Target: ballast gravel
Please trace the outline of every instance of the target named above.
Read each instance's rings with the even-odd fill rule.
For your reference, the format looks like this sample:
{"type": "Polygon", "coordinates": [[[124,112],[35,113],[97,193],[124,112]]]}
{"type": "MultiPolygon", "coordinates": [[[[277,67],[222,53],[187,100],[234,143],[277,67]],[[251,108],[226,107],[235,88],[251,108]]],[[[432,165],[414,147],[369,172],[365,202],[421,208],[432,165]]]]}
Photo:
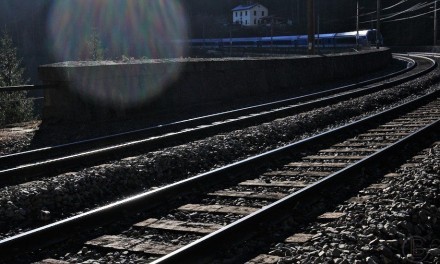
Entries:
{"type": "Polygon", "coordinates": [[[278,243],[272,247],[269,254],[281,257],[277,263],[333,263],[337,264],[348,263],[368,264],[391,263],[440,263],[440,141],[432,147],[419,153],[419,159],[410,161],[411,166],[402,166],[396,171],[395,177],[384,178],[379,182],[389,186],[384,189],[364,189],[358,196],[369,196],[361,203],[348,201],[338,206],[335,211],[346,213],[342,217],[327,223],[317,222],[301,228],[299,233],[313,234],[313,238],[309,241],[301,244],[278,243]]]}
{"type": "Polygon", "coordinates": [[[88,168],[15,186],[0,188],[0,238],[10,236],[37,225],[41,225],[86,211],[92,208],[144,191],[198,174],[272,149],[361,118],[412,99],[439,88],[432,85],[440,81],[440,72],[437,70],[421,78],[386,90],[296,115],[255,126],[215,136],[181,145],[88,168]]]}

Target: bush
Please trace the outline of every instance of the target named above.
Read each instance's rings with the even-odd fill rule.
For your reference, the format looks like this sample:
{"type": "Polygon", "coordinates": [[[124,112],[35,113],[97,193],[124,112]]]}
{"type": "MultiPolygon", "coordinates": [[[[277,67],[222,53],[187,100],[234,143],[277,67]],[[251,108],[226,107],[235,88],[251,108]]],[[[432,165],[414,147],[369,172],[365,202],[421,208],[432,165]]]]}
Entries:
{"type": "MultiPolygon", "coordinates": [[[[27,92],[25,91],[10,92],[0,91],[0,128],[8,124],[27,121],[33,118],[33,101],[27,97],[27,92]]],[[[13,45],[11,37],[7,34],[6,30],[4,30],[0,39],[0,87],[8,86],[21,85],[27,83],[23,79],[24,68],[21,67],[21,59],[17,58],[17,50],[13,45]]]]}

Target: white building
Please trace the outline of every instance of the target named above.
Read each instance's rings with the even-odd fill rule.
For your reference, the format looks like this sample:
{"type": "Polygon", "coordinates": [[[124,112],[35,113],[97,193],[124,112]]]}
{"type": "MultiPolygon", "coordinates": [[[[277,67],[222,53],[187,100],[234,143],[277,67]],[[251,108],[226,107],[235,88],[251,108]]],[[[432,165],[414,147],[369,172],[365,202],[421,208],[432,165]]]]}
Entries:
{"type": "Polygon", "coordinates": [[[250,4],[246,5],[242,5],[238,6],[233,9],[232,10],[233,19],[233,23],[240,24],[244,26],[254,26],[259,24],[259,20],[263,17],[269,16],[268,15],[268,9],[262,5],[260,4],[250,4]]]}

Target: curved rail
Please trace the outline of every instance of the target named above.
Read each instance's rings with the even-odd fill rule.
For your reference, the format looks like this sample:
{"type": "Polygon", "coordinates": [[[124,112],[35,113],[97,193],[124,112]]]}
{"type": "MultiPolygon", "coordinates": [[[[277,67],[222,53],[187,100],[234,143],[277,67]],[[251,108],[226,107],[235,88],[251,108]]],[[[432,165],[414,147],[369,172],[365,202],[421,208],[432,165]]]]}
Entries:
{"type": "Polygon", "coordinates": [[[252,113],[265,111],[278,108],[308,100],[312,100],[339,92],[343,92],[385,80],[405,73],[414,69],[418,65],[415,61],[403,56],[397,55],[394,57],[408,62],[408,67],[394,73],[353,84],[348,85],[324,91],[301,96],[257,105],[209,115],[189,119],[131,131],[69,143],[26,151],[2,156],[0,156],[0,168],[15,166],[38,159],[45,155],[51,154],[55,152],[66,152],[78,149],[89,148],[106,144],[125,141],[136,138],[162,134],[178,130],[189,127],[194,127],[219,120],[224,120],[239,116],[247,115],[252,113]]]}
{"type": "Polygon", "coordinates": [[[365,158],[306,187],[276,202],[229,225],[175,251],[151,263],[153,264],[182,263],[182,260],[189,263],[202,263],[211,259],[215,253],[228,248],[232,244],[252,238],[255,233],[256,227],[271,225],[281,221],[291,214],[287,213],[302,203],[316,201],[318,196],[330,195],[337,185],[347,184],[347,179],[353,180],[353,175],[362,175],[366,168],[376,167],[380,164],[384,163],[406,146],[416,141],[421,141],[440,129],[440,119],[434,123],[415,132],[400,140],[396,143],[381,150],[372,155],[365,158]]]}
{"type": "MultiPolygon", "coordinates": [[[[135,151],[137,150],[148,151],[161,147],[165,147],[177,141],[186,140],[190,134],[194,138],[201,138],[235,126],[252,125],[273,120],[278,118],[319,107],[360,96],[408,81],[433,70],[437,65],[432,59],[426,59],[431,63],[431,67],[397,80],[387,82],[383,84],[364,87],[351,91],[357,84],[334,89],[332,91],[342,92],[349,91],[341,95],[331,95],[326,98],[304,103],[299,103],[289,107],[263,112],[259,114],[254,114],[237,119],[229,119],[223,122],[219,122],[201,126],[176,132],[172,132],[190,123],[194,126],[217,120],[220,116],[224,118],[232,118],[230,114],[234,115],[245,115],[248,111],[253,112],[257,109],[263,111],[259,106],[241,109],[214,115],[187,120],[144,130],[140,130],[139,133],[143,133],[160,130],[164,135],[154,137],[75,154],[25,165],[21,165],[15,168],[5,169],[0,171],[0,184],[10,184],[28,180],[41,174],[50,175],[50,171],[61,168],[65,170],[75,167],[78,163],[85,164],[91,164],[119,155],[125,151],[135,151]]],[[[288,101],[290,105],[298,101],[323,96],[331,91],[327,91],[318,93],[282,101],[284,105],[288,101]]],[[[27,159],[19,153],[0,158],[0,162],[10,162],[27,159]]],[[[262,108],[271,106],[270,109],[276,106],[281,107],[281,101],[274,103],[261,105],[262,108]]],[[[100,138],[100,140],[108,139],[110,141],[128,133],[123,133],[116,136],[112,136],[100,138]]],[[[40,150],[25,152],[32,156],[41,155],[40,150]]],[[[80,143],[81,144],[91,145],[93,141],[88,140],[80,143]]],[[[44,151],[49,152],[55,148],[45,148],[44,151]]],[[[70,144],[59,146],[59,148],[70,147],[70,144]]],[[[371,83],[370,79],[367,83],[371,83]]]]}
{"type": "MultiPolygon", "coordinates": [[[[152,191],[141,194],[67,219],[20,234],[0,241],[0,252],[2,256],[10,256],[31,249],[40,248],[57,242],[64,239],[77,232],[81,232],[130,215],[136,215],[137,212],[151,209],[169,202],[184,194],[195,194],[231,179],[236,179],[237,175],[243,175],[251,168],[258,167],[262,164],[288,156],[294,153],[299,153],[313,145],[324,143],[331,141],[344,135],[351,135],[358,130],[363,131],[386,121],[400,116],[404,113],[415,109],[439,97],[440,91],[436,91],[429,94],[401,105],[336,129],[318,135],[232,164],[152,191]]],[[[165,263],[172,263],[183,259],[188,260],[208,254],[213,247],[218,250],[220,246],[219,241],[231,240],[231,235],[236,239],[242,239],[247,237],[237,231],[263,220],[273,219],[273,213],[278,214],[285,209],[295,204],[301,199],[314,194],[326,186],[344,181],[345,176],[359,172],[366,166],[376,166],[379,161],[385,161],[406,144],[416,138],[425,138],[428,133],[439,130],[440,123],[438,119],[435,123],[408,136],[394,144],[346,168],[323,179],[318,182],[275,203],[271,206],[260,210],[254,214],[239,221],[185,247],[159,260],[165,263]],[[199,248],[205,249],[202,253],[199,248]],[[272,211],[277,209],[277,213],[272,211]]]]}

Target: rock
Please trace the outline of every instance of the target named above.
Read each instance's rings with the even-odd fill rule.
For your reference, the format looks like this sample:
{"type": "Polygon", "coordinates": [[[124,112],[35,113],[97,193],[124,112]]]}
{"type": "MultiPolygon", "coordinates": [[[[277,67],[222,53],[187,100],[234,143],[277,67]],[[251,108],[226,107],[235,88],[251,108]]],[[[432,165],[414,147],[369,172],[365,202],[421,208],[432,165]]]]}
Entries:
{"type": "Polygon", "coordinates": [[[433,248],[428,250],[428,254],[431,256],[436,257],[440,256],[440,248],[433,248]]]}
{"type": "Polygon", "coordinates": [[[377,244],[379,241],[379,239],[377,238],[374,239],[369,242],[370,247],[371,246],[377,244]]]}
{"type": "Polygon", "coordinates": [[[329,257],[336,258],[340,257],[341,253],[342,253],[339,249],[335,248],[336,249],[331,249],[327,252],[329,257]]]}
{"type": "Polygon", "coordinates": [[[339,244],[338,247],[339,249],[343,250],[347,248],[347,245],[345,244],[339,244]]]}
{"type": "Polygon", "coordinates": [[[368,246],[364,246],[360,248],[362,249],[360,250],[365,251],[370,251],[370,247],[368,246]]]}
{"type": "Polygon", "coordinates": [[[87,247],[83,247],[80,252],[82,254],[86,254],[88,252],[88,248],[87,247]]]}
{"type": "Polygon", "coordinates": [[[51,219],[51,215],[50,211],[46,210],[41,210],[40,213],[39,219],[43,221],[49,221],[51,219]]]}
{"type": "Polygon", "coordinates": [[[367,264],[377,264],[377,262],[371,257],[367,257],[366,260],[367,264]]]}
{"type": "Polygon", "coordinates": [[[25,209],[21,208],[19,208],[18,211],[21,216],[26,216],[27,213],[25,209]]]}

